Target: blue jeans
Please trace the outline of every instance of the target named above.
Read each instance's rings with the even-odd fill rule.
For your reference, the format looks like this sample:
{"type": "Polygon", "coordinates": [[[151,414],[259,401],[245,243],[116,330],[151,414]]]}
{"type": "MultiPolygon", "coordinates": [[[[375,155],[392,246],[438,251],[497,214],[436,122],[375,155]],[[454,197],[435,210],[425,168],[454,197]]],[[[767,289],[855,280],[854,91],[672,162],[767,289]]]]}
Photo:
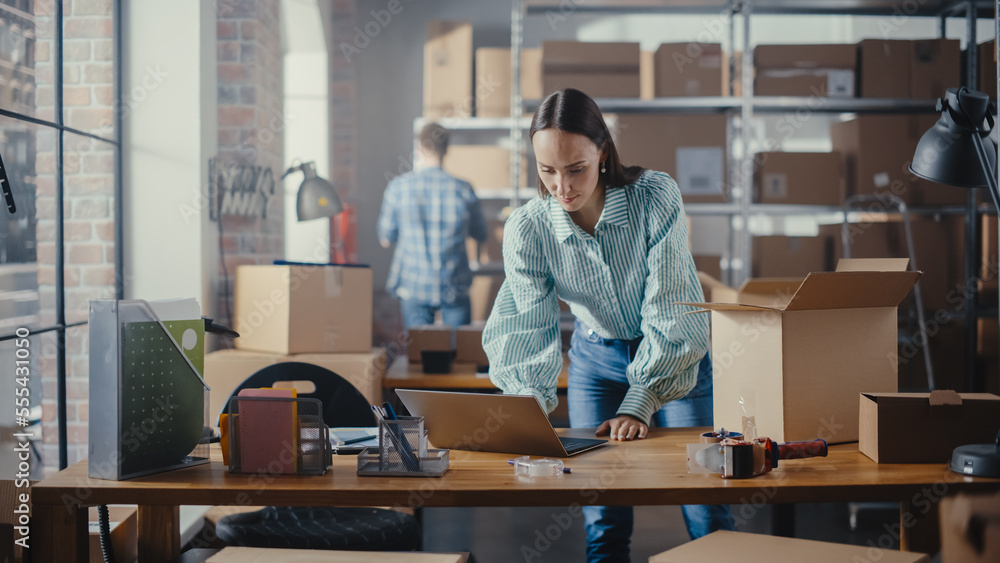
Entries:
{"type": "MultiPolygon", "coordinates": [[[[596,334],[592,334],[578,321],[571,339],[568,396],[570,426],[576,428],[595,428],[605,421],[615,417],[629,387],[626,377],[626,368],[634,356],[639,341],[606,340],[596,334]]],[[[629,546],[633,525],[633,507],[585,506],[583,510],[587,537],[587,562],[629,561],[629,546]]],[[[712,372],[710,359],[707,353],[700,363],[696,387],[682,399],[670,402],[654,414],[650,425],[662,427],[712,426],[713,403],[712,372]]],[[[689,535],[693,540],[716,530],[734,530],[735,526],[728,505],[684,505],[682,511],[689,535]]]]}
{"type": "Polygon", "coordinates": [[[440,307],[413,300],[401,300],[401,307],[403,316],[404,328],[408,330],[411,326],[415,326],[434,323],[436,311],[441,310],[443,324],[454,327],[471,323],[471,304],[469,296],[466,294],[449,303],[442,303],[440,307]]]}

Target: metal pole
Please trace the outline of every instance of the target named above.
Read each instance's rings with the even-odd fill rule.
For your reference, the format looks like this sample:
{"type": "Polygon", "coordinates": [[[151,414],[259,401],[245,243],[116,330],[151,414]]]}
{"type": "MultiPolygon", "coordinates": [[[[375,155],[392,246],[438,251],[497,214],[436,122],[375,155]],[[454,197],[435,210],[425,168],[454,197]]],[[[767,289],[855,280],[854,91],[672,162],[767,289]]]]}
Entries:
{"type": "Polygon", "coordinates": [[[63,149],[64,145],[63,110],[63,2],[57,0],[55,4],[54,49],[54,119],[59,128],[56,132],[55,153],[55,284],[55,298],[57,333],[57,357],[56,361],[57,375],[57,418],[59,453],[59,470],[68,466],[68,449],[66,380],[66,334],[64,262],[65,258],[64,239],[64,182],[63,149]]]}
{"type": "Polygon", "coordinates": [[[114,199],[113,204],[114,242],[115,294],[116,299],[124,299],[124,248],[123,205],[123,143],[122,94],[123,90],[122,65],[122,0],[114,0],[112,8],[113,36],[113,63],[116,67],[114,75],[113,92],[113,116],[115,131],[116,142],[114,157],[114,199]]]}
{"type": "Polygon", "coordinates": [[[741,229],[740,236],[736,237],[741,262],[741,274],[734,281],[737,285],[750,277],[752,256],[748,230],[752,189],[752,178],[753,156],[751,152],[751,121],[753,117],[753,101],[754,97],[753,80],[753,52],[750,45],[751,24],[753,0],[744,0],[742,4],[743,30],[742,81],[741,128],[741,138],[742,150],[741,167],[738,171],[738,203],[740,207],[741,229]]]}
{"type": "Polygon", "coordinates": [[[523,133],[520,127],[521,115],[524,111],[521,90],[521,52],[523,40],[523,31],[524,9],[523,0],[513,0],[511,16],[511,45],[510,52],[511,56],[510,133],[511,148],[510,157],[510,177],[513,184],[513,190],[510,204],[513,209],[520,205],[520,179],[522,140],[523,133]]]}

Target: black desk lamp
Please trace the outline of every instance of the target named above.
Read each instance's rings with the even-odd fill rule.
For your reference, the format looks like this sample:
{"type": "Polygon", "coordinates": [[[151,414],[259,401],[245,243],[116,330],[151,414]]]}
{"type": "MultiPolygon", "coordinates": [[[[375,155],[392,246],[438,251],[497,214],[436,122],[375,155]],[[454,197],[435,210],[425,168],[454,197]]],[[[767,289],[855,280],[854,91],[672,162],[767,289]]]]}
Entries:
{"type": "MultiPolygon", "coordinates": [[[[948,89],[944,98],[937,100],[937,110],[941,112],[941,118],[920,138],[909,170],[919,177],[935,182],[968,188],[987,187],[995,205],[1000,212],[1000,196],[997,179],[997,146],[988,138],[995,123],[992,115],[996,110],[986,94],[963,87],[958,89],[948,89]]],[[[961,474],[994,477],[1000,477],[1000,434],[996,444],[977,444],[961,446],[954,450],[950,466],[952,470],[961,474]]]]}

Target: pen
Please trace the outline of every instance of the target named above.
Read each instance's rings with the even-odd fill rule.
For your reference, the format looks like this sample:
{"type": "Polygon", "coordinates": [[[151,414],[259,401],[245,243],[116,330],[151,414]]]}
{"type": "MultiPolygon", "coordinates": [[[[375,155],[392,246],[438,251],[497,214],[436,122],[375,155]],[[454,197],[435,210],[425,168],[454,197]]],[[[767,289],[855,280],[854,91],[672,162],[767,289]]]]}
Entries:
{"type": "MultiPolygon", "coordinates": [[[[565,468],[562,468],[562,472],[567,474],[571,473],[572,469],[567,467],[563,467],[565,468]]],[[[507,459],[509,460],[507,461],[509,465],[514,465],[516,464],[515,460],[511,459],[507,459]]]]}
{"type": "Polygon", "coordinates": [[[369,435],[343,441],[338,441],[338,446],[342,446],[373,439],[377,438],[377,435],[369,435]]]}

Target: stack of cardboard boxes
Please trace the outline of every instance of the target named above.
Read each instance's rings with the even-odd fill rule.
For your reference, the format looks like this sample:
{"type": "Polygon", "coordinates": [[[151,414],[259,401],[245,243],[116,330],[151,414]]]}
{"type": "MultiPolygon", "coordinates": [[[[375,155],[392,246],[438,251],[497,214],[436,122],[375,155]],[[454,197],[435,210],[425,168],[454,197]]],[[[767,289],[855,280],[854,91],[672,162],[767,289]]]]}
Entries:
{"type": "Polygon", "coordinates": [[[236,349],[216,351],[205,356],[205,379],[210,388],[210,417],[216,421],[231,392],[248,377],[260,369],[276,363],[295,362],[314,364],[332,371],[352,384],[373,404],[382,401],[382,381],[386,367],[384,350],[372,347],[373,286],[371,269],[367,267],[320,265],[244,265],[236,269],[234,328],[241,336],[234,340],[236,349]]]}

